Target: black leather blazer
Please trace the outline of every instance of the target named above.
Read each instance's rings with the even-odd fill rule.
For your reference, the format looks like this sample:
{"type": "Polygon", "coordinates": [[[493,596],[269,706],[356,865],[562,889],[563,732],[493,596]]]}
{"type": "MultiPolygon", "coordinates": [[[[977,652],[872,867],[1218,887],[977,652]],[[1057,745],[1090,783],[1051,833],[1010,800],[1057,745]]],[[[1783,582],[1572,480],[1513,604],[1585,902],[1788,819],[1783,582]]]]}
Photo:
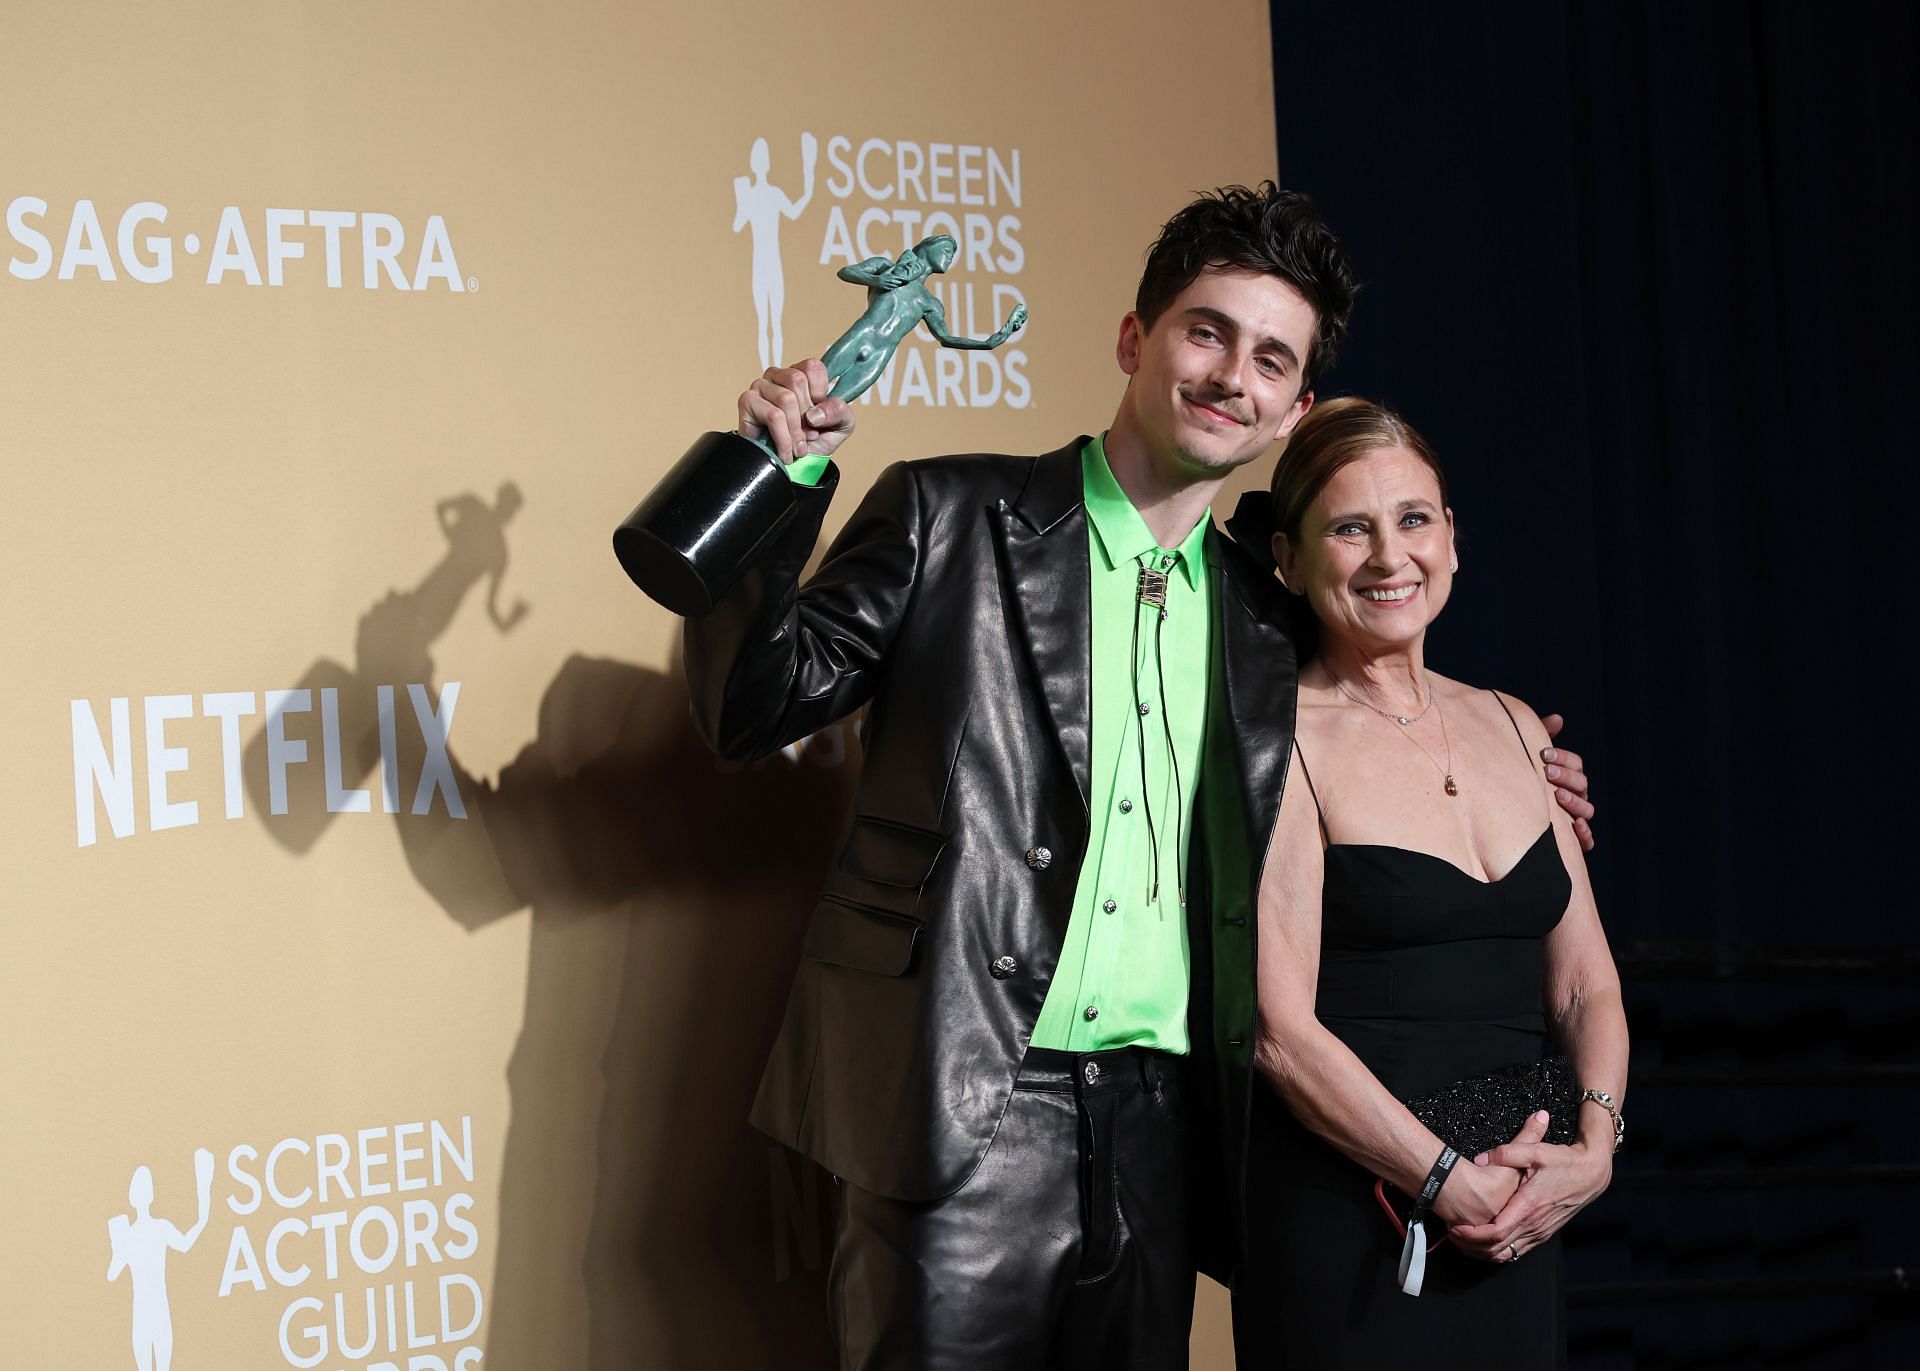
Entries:
{"type": "MultiPolygon", "coordinates": [[[[713,614],[686,624],[686,666],[697,727],[728,758],[760,757],[868,704],[863,767],[851,829],[805,937],[802,963],[753,1111],[755,1124],[849,1181],[892,1198],[923,1201],[956,1191],[976,1169],[994,1136],[1061,951],[1089,827],[1089,549],[1077,439],[1042,458],[970,454],[893,465],[880,476],[807,585],[797,585],[839,477],[800,491],[799,513],[713,614]]],[[[1215,601],[1215,673],[1196,816],[1189,913],[1193,953],[1192,1040],[1201,1086],[1197,1116],[1227,1155],[1200,1148],[1199,1177],[1231,1186],[1213,1216],[1236,1214],[1253,1032],[1254,894],[1290,751],[1297,667],[1278,583],[1215,528],[1205,539],[1215,601]]]]}

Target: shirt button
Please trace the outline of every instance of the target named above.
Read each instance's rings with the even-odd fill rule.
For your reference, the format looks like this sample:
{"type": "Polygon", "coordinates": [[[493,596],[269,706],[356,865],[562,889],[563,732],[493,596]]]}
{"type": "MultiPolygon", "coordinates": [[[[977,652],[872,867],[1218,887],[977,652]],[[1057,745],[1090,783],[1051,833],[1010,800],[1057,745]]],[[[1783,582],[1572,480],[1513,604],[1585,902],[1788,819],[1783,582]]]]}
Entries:
{"type": "Polygon", "coordinates": [[[1126,814],[1132,811],[1133,805],[1131,799],[1122,799],[1119,803],[1118,807],[1121,813],[1126,814]]]}
{"type": "Polygon", "coordinates": [[[1048,847],[1038,846],[1028,850],[1025,855],[1025,862],[1032,870],[1044,870],[1050,865],[1053,855],[1048,847]]]}
{"type": "Polygon", "coordinates": [[[1099,1016],[1099,1010],[1097,1006],[1092,1005],[1088,1005],[1084,1012],[1084,1018],[1090,1022],[1096,1020],[1099,1016]]]}
{"type": "Polygon", "coordinates": [[[1139,715],[1144,716],[1150,714],[1150,705],[1145,702],[1140,702],[1137,707],[1139,715]]]}
{"type": "Polygon", "coordinates": [[[1103,901],[1102,908],[1105,912],[1110,914],[1116,911],[1117,907],[1117,902],[1110,897],[1103,901]]]}
{"type": "Polygon", "coordinates": [[[1011,976],[1017,969],[1017,961],[1011,956],[1003,955],[994,960],[990,965],[990,975],[997,980],[1004,980],[1011,976]]]}

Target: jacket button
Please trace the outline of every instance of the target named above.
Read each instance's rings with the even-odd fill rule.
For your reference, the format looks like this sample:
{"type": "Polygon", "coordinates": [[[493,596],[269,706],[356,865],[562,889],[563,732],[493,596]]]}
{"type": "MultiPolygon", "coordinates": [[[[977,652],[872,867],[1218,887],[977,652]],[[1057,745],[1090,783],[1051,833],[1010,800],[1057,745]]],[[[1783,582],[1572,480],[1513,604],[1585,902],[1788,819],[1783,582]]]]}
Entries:
{"type": "Polygon", "coordinates": [[[1009,978],[1017,969],[1017,962],[1012,956],[1004,955],[995,959],[990,965],[990,975],[997,980],[1003,980],[1009,978]]]}
{"type": "Polygon", "coordinates": [[[1026,864],[1033,870],[1043,870],[1050,866],[1053,855],[1048,847],[1038,846],[1028,850],[1025,855],[1026,864]]]}

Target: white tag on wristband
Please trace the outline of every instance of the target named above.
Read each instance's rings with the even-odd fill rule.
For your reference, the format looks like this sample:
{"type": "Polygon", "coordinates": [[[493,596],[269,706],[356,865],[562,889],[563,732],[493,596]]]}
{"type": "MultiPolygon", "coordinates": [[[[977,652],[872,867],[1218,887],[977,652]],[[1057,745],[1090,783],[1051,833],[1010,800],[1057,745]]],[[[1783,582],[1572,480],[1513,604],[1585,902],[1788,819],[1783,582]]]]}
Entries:
{"type": "Polygon", "coordinates": [[[1424,1227],[1424,1219],[1458,1159],[1458,1153],[1450,1146],[1444,1146],[1427,1177],[1407,1222],[1402,1252],[1398,1267],[1399,1286],[1403,1292],[1416,1297],[1421,1293],[1428,1252],[1424,1227]]]}
{"type": "Polygon", "coordinates": [[[1423,1220],[1416,1219],[1408,1225],[1398,1266],[1398,1279],[1400,1288],[1403,1292],[1416,1297],[1421,1293],[1428,1253],[1423,1220]]]}

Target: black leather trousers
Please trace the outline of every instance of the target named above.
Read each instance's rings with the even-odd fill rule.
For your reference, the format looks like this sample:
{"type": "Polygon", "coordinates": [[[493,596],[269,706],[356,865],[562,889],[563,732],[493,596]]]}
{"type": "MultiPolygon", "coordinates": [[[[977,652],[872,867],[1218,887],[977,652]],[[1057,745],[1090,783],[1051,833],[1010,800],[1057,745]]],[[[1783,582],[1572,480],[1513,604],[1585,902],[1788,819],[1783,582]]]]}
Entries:
{"type": "Polygon", "coordinates": [[[1183,1058],[1133,1048],[1086,1054],[1030,1049],[997,1135],[978,1170],[957,1193],[929,1203],[900,1203],[842,1183],[830,1293],[844,1371],[1168,1371],[1186,1367],[1195,1278],[1189,1250],[1185,1168],[1186,1129],[1180,1087],[1183,1058]]]}

